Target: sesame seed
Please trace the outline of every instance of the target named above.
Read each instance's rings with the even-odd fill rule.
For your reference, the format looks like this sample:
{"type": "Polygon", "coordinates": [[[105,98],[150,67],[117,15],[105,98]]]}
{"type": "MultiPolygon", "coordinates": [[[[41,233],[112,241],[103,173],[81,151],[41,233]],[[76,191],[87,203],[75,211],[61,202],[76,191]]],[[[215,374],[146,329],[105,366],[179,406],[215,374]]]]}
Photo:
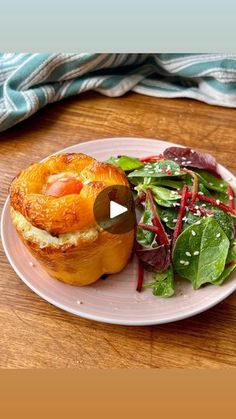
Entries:
{"type": "Polygon", "coordinates": [[[31,261],[30,260],[29,264],[32,268],[33,267],[36,265],[31,261]]]}
{"type": "Polygon", "coordinates": [[[166,217],[164,219],[163,217],[163,221],[167,223],[169,219],[166,217]]]}
{"type": "Polygon", "coordinates": [[[201,214],[200,210],[197,210],[196,213],[197,216],[201,216],[201,214]]]}
{"type": "Polygon", "coordinates": [[[178,161],[178,158],[176,157],[173,159],[176,161],[178,161]]]}
{"type": "Polygon", "coordinates": [[[180,264],[182,264],[186,266],[189,265],[189,261],[181,260],[180,259],[180,264]]]}
{"type": "Polygon", "coordinates": [[[198,211],[199,207],[198,204],[197,206],[196,204],[195,209],[197,209],[198,211]]]}
{"type": "Polygon", "coordinates": [[[200,206],[205,207],[206,207],[206,204],[203,204],[200,206]]]}
{"type": "Polygon", "coordinates": [[[191,230],[191,234],[194,236],[196,236],[196,232],[193,230],[191,230]]]}
{"type": "Polygon", "coordinates": [[[194,224],[198,225],[201,224],[201,221],[199,220],[194,224]]]}
{"type": "Polygon", "coordinates": [[[219,232],[216,236],[216,238],[219,238],[221,235],[219,232]]]}
{"type": "Polygon", "coordinates": [[[213,183],[211,182],[208,183],[210,184],[208,185],[213,186],[213,183]]]}
{"type": "Polygon", "coordinates": [[[79,305],[83,304],[83,302],[79,300],[77,300],[77,304],[79,305]]]}
{"type": "Polygon", "coordinates": [[[217,198],[216,203],[219,205],[220,204],[220,200],[218,199],[217,198]]]}
{"type": "Polygon", "coordinates": [[[197,256],[197,254],[198,256],[200,252],[198,251],[194,251],[193,255],[197,256]]]}
{"type": "Polygon", "coordinates": [[[185,215],[182,219],[183,221],[187,221],[187,217],[185,215]]]}
{"type": "Polygon", "coordinates": [[[232,200],[235,198],[232,196],[230,196],[229,199],[232,200]]]}
{"type": "Polygon", "coordinates": [[[194,153],[194,151],[195,150],[191,149],[191,153],[194,153]]]}
{"type": "Polygon", "coordinates": [[[186,256],[191,257],[191,253],[187,251],[186,253],[185,251],[186,256]]]}
{"type": "Polygon", "coordinates": [[[173,195],[176,195],[176,192],[172,190],[171,191],[170,193],[173,195]]]}
{"type": "Polygon", "coordinates": [[[220,187],[223,188],[225,186],[222,184],[220,184],[220,187]]]}
{"type": "Polygon", "coordinates": [[[192,162],[191,161],[187,161],[186,164],[191,164],[192,162]]]}
{"type": "Polygon", "coordinates": [[[214,214],[207,214],[207,217],[214,217],[214,214]]]}
{"type": "Polygon", "coordinates": [[[173,222],[177,222],[177,219],[173,219],[173,222]]]}
{"type": "Polygon", "coordinates": [[[200,191],[197,193],[200,195],[204,195],[204,193],[200,191]]]}
{"type": "Polygon", "coordinates": [[[182,160],[186,160],[186,157],[182,157],[182,160]]]}

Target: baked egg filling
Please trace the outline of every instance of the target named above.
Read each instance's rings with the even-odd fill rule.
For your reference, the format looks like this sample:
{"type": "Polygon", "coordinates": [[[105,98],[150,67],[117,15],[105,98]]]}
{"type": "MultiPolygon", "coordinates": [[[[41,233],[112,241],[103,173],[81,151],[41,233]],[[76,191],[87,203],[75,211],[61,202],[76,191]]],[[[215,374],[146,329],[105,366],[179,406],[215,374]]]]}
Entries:
{"type": "Polygon", "coordinates": [[[98,236],[98,228],[94,227],[84,230],[61,234],[57,236],[53,236],[48,232],[44,230],[38,228],[34,226],[19,212],[15,210],[11,206],[11,210],[10,208],[13,223],[18,231],[20,231],[23,236],[25,240],[29,240],[39,245],[40,249],[49,246],[59,247],[67,244],[72,245],[77,245],[79,241],[87,241],[91,242],[96,240],[98,236]]]}

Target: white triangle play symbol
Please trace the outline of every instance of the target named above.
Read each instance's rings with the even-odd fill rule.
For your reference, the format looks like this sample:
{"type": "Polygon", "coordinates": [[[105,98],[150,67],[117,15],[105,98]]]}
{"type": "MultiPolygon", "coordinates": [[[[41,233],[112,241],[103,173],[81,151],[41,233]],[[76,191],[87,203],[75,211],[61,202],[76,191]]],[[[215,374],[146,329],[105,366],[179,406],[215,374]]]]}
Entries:
{"type": "Polygon", "coordinates": [[[129,210],[125,207],[121,205],[114,201],[110,201],[110,219],[112,219],[128,211],[129,210]]]}

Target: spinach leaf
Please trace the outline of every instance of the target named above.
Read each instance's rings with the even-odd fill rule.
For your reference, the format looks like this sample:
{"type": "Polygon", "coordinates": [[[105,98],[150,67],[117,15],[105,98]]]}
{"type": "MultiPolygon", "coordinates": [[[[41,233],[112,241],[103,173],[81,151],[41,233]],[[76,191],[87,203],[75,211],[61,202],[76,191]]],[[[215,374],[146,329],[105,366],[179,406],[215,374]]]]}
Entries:
{"type": "Polygon", "coordinates": [[[139,159],[127,156],[121,156],[119,157],[111,157],[107,160],[107,164],[108,163],[118,166],[124,171],[130,171],[144,167],[143,166],[143,164],[139,159]]]}
{"type": "Polygon", "coordinates": [[[212,283],[215,285],[222,285],[224,281],[228,278],[231,273],[232,273],[236,266],[236,261],[231,263],[227,266],[226,266],[224,270],[217,280],[216,280],[212,283]]]}
{"type": "Polygon", "coordinates": [[[213,191],[212,189],[210,196],[214,198],[215,200],[219,200],[224,203],[227,204],[228,204],[228,198],[227,194],[221,193],[217,191],[213,191]]]}
{"type": "Polygon", "coordinates": [[[165,272],[161,273],[154,273],[153,276],[154,281],[144,284],[144,287],[151,288],[154,296],[160,296],[165,298],[170,297],[174,294],[174,275],[172,266],[170,265],[168,269],[165,272]]]}
{"type": "Polygon", "coordinates": [[[233,220],[231,216],[227,213],[221,210],[217,209],[215,209],[214,212],[214,217],[225,233],[229,240],[231,240],[233,236],[234,227],[233,224],[233,220]]]}
{"type": "Polygon", "coordinates": [[[215,281],[214,282],[215,285],[221,285],[233,271],[235,269],[236,265],[236,240],[233,240],[230,245],[229,251],[228,254],[226,261],[226,265],[224,270],[217,280],[215,281]]]}
{"type": "Polygon", "coordinates": [[[179,190],[183,190],[182,189],[185,183],[184,181],[177,180],[171,179],[164,177],[166,178],[162,178],[152,179],[152,181],[151,183],[157,186],[164,186],[175,189],[179,190]]]}
{"type": "Polygon", "coordinates": [[[211,196],[211,192],[200,182],[199,181],[198,188],[198,192],[202,192],[203,194],[207,196],[211,196]]]}
{"type": "Polygon", "coordinates": [[[189,227],[190,225],[194,224],[200,220],[200,217],[189,211],[190,212],[186,212],[183,225],[183,229],[185,229],[189,227]]]}
{"type": "Polygon", "coordinates": [[[180,190],[182,189],[185,183],[184,181],[180,181],[180,180],[169,177],[162,177],[164,178],[156,177],[129,177],[130,184],[131,183],[135,185],[140,185],[145,184],[143,185],[157,186],[168,187],[173,189],[180,190]]]}
{"type": "MultiPolygon", "coordinates": [[[[198,177],[199,182],[198,185],[198,191],[203,193],[204,195],[213,197],[216,201],[218,199],[223,202],[227,204],[228,203],[227,188],[227,182],[214,176],[210,173],[202,170],[195,170],[196,173],[198,177]]],[[[192,184],[191,180],[191,177],[187,176],[186,178],[186,182],[190,187],[190,191],[191,189],[192,184]]]]}
{"type": "Polygon", "coordinates": [[[118,163],[122,170],[127,171],[129,171],[141,168],[144,166],[142,162],[136,158],[134,158],[126,156],[121,156],[118,163]]]}
{"type": "MultiPolygon", "coordinates": [[[[142,183],[149,184],[151,180],[151,178],[135,177],[129,177],[129,174],[127,177],[129,182],[133,185],[138,186],[144,184],[142,183]]],[[[130,174],[133,173],[132,171],[130,174]]]]}
{"type": "Polygon", "coordinates": [[[119,158],[117,157],[111,156],[110,158],[106,160],[106,163],[112,164],[118,166],[119,158]]]}
{"type": "MultiPolygon", "coordinates": [[[[230,214],[227,213],[219,209],[215,209],[217,208],[206,202],[205,207],[209,209],[212,209],[213,213],[213,217],[218,223],[221,227],[228,238],[230,240],[232,239],[234,230],[233,220],[230,214]]],[[[186,213],[184,222],[183,226],[184,230],[189,225],[191,225],[195,223],[201,218],[195,214],[190,211],[186,213]]]]}
{"type": "Polygon", "coordinates": [[[164,200],[159,198],[158,196],[154,195],[154,199],[157,204],[163,207],[170,208],[174,205],[173,204],[171,201],[164,200]]]}
{"type": "Polygon", "coordinates": [[[174,176],[181,176],[186,174],[182,172],[181,171],[180,166],[176,163],[170,160],[160,160],[162,161],[152,162],[145,164],[143,168],[139,170],[135,170],[127,176],[130,178],[139,177],[158,178],[174,176]]]}
{"type": "MultiPolygon", "coordinates": [[[[205,195],[210,195],[210,193],[203,183],[199,180],[198,181],[198,192],[202,192],[205,195]]],[[[192,191],[193,185],[193,180],[192,176],[188,175],[186,175],[185,182],[188,186],[190,191],[192,191]]]]}
{"type": "MultiPolygon", "coordinates": [[[[158,205],[157,208],[159,215],[161,219],[166,225],[166,226],[172,230],[174,230],[175,229],[178,215],[178,209],[173,208],[173,207],[167,208],[163,208],[163,207],[158,205]]],[[[190,212],[186,212],[185,216],[183,219],[183,230],[200,220],[200,217],[189,211],[190,212]]]]}
{"type": "Polygon", "coordinates": [[[226,264],[230,263],[234,261],[236,261],[236,240],[233,240],[230,245],[230,246],[226,262],[226,264]]]}
{"type": "Polygon", "coordinates": [[[198,289],[203,283],[213,283],[223,272],[229,248],[229,240],[217,221],[210,217],[209,218],[205,218],[192,225],[182,232],[176,241],[173,251],[173,260],[174,268],[178,274],[192,282],[194,289],[198,289]]]}
{"type": "Polygon", "coordinates": [[[181,197],[177,191],[166,188],[159,186],[151,186],[152,191],[154,196],[156,196],[161,199],[164,200],[169,201],[173,201],[180,200],[181,197]]]}
{"type": "Polygon", "coordinates": [[[156,186],[152,186],[152,184],[150,187],[152,191],[155,202],[160,205],[166,207],[170,207],[173,205],[173,201],[179,201],[181,197],[180,196],[177,191],[168,189],[163,187],[156,186]]]}
{"type": "Polygon", "coordinates": [[[200,181],[210,190],[214,190],[223,193],[227,194],[227,183],[225,180],[218,178],[209,172],[208,172],[204,170],[196,169],[195,172],[196,172],[198,176],[200,181]]]}
{"type": "MultiPolygon", "coordinates": [[[[136,238],[139,244],[140,244],[145,247],[147,247],[151,245],[154,239],[155,233],[145,230],[141,228],[137,228],[137,234],[136,238]]],[[[149,201],[146,201],[145,209],[142,217],[140,222],[147,225],[152,225],[152,223],[153,213],[152,213],[149,201]]]]}
{"type": "Polygon", "coordinates": [[[144,183],[139,183],[136,187],[135,189],[140,192],[144,192],[148,189],[151,189],[155,202],[160,205],[166,207],[172,207],[174,202],[180,201],[181,197],[177,191],[162,187],[163,186],[158,186],[151,184],[153,183],[148,182],[144,182],[147,181],[151,178],[144,178],[143,181],[144,183]]]}
{"type": "Polygon", "coordinates": [[[178,214],[178,210],[177,210],[173,208],[162,208],[161,206],[157,206],[157,210],[159,215],[161,219],[166,225],[166,226],[172,230],[176,229],[175,228],[178,214]]]}

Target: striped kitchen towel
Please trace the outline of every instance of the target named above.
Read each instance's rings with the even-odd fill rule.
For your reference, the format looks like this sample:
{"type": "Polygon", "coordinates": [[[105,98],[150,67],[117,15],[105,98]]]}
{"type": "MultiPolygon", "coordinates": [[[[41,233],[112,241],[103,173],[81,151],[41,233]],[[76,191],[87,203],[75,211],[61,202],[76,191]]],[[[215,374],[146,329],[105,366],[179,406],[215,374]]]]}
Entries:
{"type": "Polygon", "coordinates": [[[63,98],[78,94],[89,90],[93,90],[110,97],[118,97],[130,90],[147,95],[166,98],[191,98],[203,101],[210,104],[231,107],[236,107],[236,54],[99,54],[83,53],[79,54],[65,53],[58,54],[46,53],[25,54],[3,53],[0,56],[0,132],[5,130],[30,116],[49,103],[55,102],[63,98]]]}

